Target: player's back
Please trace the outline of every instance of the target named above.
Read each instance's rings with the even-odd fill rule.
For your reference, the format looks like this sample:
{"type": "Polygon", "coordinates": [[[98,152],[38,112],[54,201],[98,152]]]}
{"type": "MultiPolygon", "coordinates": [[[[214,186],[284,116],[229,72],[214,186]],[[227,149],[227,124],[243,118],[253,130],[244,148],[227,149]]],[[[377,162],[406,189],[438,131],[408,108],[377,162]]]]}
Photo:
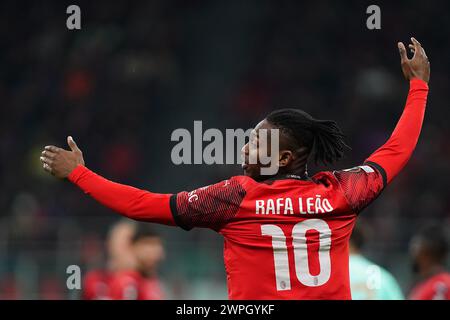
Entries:
{"type": "Polygon", "coordinates": [[[236,176],[222,182],[188,192],[182,192],[173,196],[171,202],[172,211],[178,225],[188,230],[194,227],[206,227],[216,230],[224,236],[224,256],[230,299],[351,299],[348,266],[348,241],[358,212],[373,200],[383,188],[383,177],[375,167],[365,165],[342,171],[322,172],[309,179],[291,175],[258,182],[247,176],[236,176]]]}
{"type": "Polygon", "coordinates": [[[221,231],[225,238],[225,262],[228,278],[229,296],[234,299],[350,299],[348,264],[348,242],[354,223],[356,215],[348,205],[337,181],[332,173],[322,173],[309,180],[289,178],[258,183],[247,178],[243,178],[246,194],[238,212],[221,231]]]}

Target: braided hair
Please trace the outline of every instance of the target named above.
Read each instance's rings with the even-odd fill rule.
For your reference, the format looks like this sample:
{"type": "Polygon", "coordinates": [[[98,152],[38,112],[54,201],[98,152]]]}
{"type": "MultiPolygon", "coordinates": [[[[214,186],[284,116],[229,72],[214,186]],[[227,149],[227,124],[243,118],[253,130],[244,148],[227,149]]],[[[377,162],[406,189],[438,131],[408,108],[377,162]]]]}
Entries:
{"type": "Polygon", "coordinates": [[[267,121],[278,128],[282,134],[286,135],[294,141],[296,148],[302,147],[306,147],[308,153],[313,155],[314,162],[317,164],[320,162],[324,164],[330,164],[342,158],[344,154],[345,148],[350,149],[344,140],[345,136],[335,121],[329,120],[321,120],[315,119],[307,113],[298,109],[280,109],[272,112],[266,117],[267,121]]]}

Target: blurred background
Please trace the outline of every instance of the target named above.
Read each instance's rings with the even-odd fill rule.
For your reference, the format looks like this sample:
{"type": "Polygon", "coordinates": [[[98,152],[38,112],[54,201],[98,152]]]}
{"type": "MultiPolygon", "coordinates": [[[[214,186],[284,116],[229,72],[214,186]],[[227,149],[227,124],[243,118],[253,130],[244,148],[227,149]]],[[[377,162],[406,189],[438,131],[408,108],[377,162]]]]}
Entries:
{"type": "MultiPolygon", "coordinates": [[[[409,240],[421,225],[433,221],[445,226],[450,225],[450,145],[447,140],[450,136],[448,97],[450,62],[450,3],[446,1],[379,1],[375,2],[357,1],[229,1],[201,0],[97,1],[1,1],[0,9],[0,299],[79,299],[80,291],[66,289],[67,265],[78,264],[83,272],[103,266],[106,258],[105,241],[108,230],[120,217],[94,202],[69,183],[56,180],[41,169],[39,155],[44,145],[53,144],[66,147],[66,135],[72,135],[84,153],[87,166],[110,179],[161,193],[173,193],[212,183],[240,173],[240,165],[172,165],[170,133],[179,127],[193,131],[193,120],[203,120],[203,128],[251,128],[271,110],[281,107],[299,107],[319,118],[336,119],[347,135],[351,149],[345,159],[329,169],[340,169],[359,164],[388,138],[403,108],[408,86],[401,73],[396,43],[414,36],[423,43],[432,64],[431,89],[425,122],[419,144],[408,166],[374,203],[360,215],[372,230],[365,250],[368,257],[390,271],[398,280],[405,294],[414,281],[408,249],[409,240]],[[81,30],[68,30],[66,9],[71,3],[81,7],[81,30]],[[381,30],[368,30],[366,9],[372,3],[381,7],[381,30]]],[[[221,237],[210,230],[185,231],[158,225],[166,250],[166,259],[160,267],[160,278],[170,299],[218,299],[227,297],[221,237]]],[[[325,168],[310,168],[310,174],[325,168]]]]}

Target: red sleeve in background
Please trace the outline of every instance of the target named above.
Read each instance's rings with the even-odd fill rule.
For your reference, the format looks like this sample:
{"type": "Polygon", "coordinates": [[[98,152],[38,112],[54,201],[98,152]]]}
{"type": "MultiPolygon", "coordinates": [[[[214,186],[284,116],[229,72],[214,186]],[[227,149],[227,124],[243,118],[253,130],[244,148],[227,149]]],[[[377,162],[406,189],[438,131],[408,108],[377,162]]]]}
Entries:
{"type": "Polygon", "coordinates": [[[113,182],[100,176],[80,164],[71,173],[68,177],[69,180],[100,203],[108,207],[129,218],[137,220],[158,223],[168,225],[174,225],[174,221],[171,212],[169,203],[171,194],[162,194],[154,193],[129,186],[113,182]]]}
{"type": "Polygon", "coordinates": [[[402,169],[406,165],[412,154],[418,141],[424,117],[425,109],[429,88],[425,81],[413,78],[410,82],[410,88],[406,103],[404,110],[396,127],[391,136],[386,143],[372,154],[365,162],[376,167],[377,165],[381,167],[381,173],[385,175],[385,183],[389,183],[402,169]]]}

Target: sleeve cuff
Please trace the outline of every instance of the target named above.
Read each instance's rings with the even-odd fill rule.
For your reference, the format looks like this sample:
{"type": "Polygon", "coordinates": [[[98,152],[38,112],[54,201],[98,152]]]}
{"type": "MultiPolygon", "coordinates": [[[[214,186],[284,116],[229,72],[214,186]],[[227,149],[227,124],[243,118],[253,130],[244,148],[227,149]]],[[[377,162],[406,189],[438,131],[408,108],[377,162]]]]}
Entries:
{"type": "Polygon", "coordinates": [[[191,230],[192,228],[185,225],[181,219],[178,213],[177,204],[177,194],[173,194],[170,198],[170,208],[172,215],[174,221],[176,225],[183,229],[187,231],[191,230]]]}
{"type": "Polygon", "coordinates": [[[79,179],[84,173],[90,171],[86,167],[82,165],[78,165],[68,176],[67,179],[73,183],[77,183],[77,182],[79,179]]]}
{"type": "Polygon", "coordinates": [[[416,78],[414,78],[410,80],[410,89],[422,89],[429,90],[428,84],[424,81],[420,79],[416,78]]]}

